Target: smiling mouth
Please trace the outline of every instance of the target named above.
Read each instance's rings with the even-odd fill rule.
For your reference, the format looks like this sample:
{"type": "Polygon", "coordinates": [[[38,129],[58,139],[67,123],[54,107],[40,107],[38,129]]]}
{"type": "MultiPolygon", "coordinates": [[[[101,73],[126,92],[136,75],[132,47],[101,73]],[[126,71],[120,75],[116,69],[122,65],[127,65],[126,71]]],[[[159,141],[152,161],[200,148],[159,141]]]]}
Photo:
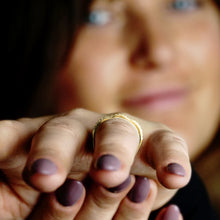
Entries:
{"type": "Polygon", "coordinates": [[[135,97],[125,100],[123,103],[124,106],[130,108],[145,108],[149,110],[158,111],[166,110],[168,109],[172,109],[176,107],[182,103],[186,97],[187,93],[187,91],[183,89],[179,89],[175,90],[168,90],[149,93],[142,95],[138,95],[135,97]]]}

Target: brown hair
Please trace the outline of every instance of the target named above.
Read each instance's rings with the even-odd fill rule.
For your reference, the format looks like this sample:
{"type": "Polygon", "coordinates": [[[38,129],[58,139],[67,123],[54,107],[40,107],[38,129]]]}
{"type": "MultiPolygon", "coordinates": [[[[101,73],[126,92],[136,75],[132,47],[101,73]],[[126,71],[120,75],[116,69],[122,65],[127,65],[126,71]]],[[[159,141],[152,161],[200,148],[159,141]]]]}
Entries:
{"type": "Polygon", "coordinates": [[[39,85],[43,77],[57,71],[63,64],[69,51],[75,31],[83,20],[84,13],[89,5],[89,0],[15,0],[11,0],[4,8],[7,12],[7,16],[6,20],[8,28],[6,31],[8,35],[7,37],[8,41],[5,64],[7,72],[3,73],[1,79],[4,85],[0,87],[0,97],[1,103],[0,118],[15,118],[20,117],[23,115],[28,115],[28,109],[31,104],[39,85]]]}

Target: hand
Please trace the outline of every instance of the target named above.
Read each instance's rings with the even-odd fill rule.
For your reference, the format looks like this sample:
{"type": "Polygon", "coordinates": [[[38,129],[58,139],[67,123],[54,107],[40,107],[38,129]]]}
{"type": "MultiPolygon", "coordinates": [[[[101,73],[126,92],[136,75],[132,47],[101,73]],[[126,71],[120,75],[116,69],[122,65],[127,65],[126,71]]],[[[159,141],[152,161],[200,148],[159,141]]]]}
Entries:
{"type": "MultiPolygon", "coordinates": [[[[106,145],[96,146],[93,154],[87,150],[91,145],[86,143],[89,139],[89,135],[101,115],[83,110],[76,110],[67,114],[54,117],[48,117],[33,119],[21,119],[17,121],[7,121],[1,123],[1,143],[2,143],[0,163],[1,169],[7,178],[7,183],[3,181],[1,191],[5,198],[10,198],[15,205],[5,208],[6,213],[2,212],[2,216],[7,216],[3,214],[11,213],[21,215],[18,210],[13,210],[17,207],[21,207],[22,215],[29,214],[36,203],[40,195],[39,190],[43,192],[52,192],[62,185],[68,175],[79,180],[84,179],[89,173],[96,182],[107,188],[120,184],[129,175],[130,169],[133,163],[132,173],[147,176],[153,177],[158,185],[159,191],[157,199],[154,208],[159,207],[172,196],[175,192],[166,189],[160,185],[156,177],[154,168],[156,170],[159,181],[165,186],[171,188],[178,188],[184,186],[189,180],[191,171],[186,147],[184,142],[177,136],[166,128],[160,125],[136,119],[140,123],[144,133],[144,139],[143,146],[135,158],[138,142],[137,134],[133,127],[123,120],[119,121],[122,126],[117,125],[118,121],[111,124],[105,123],[107,127],[100,132],[98,130],[96,139],[100,142],[107,140],[117,140],[111,143],[111,149],[105,148],[106,145]],[[103,169],[97,169],[96,165],[99,157],[105,154],[112,155],[120,161],[120,169],[115,171],[111,171],[103,169]],[[176,164],[176,162],[185,168],[185,176],[181,176],[173,174],[179,170],[171,167],[168,173],[165,168],[169,163],[176,164]],[[21,174],[28,156],[28,158],[25,175],[29,177],[27,181],[38,190],[34,190],[24,183],[21,174]],[[51,166],[42,172],[42,165],[36,165],[42,158],[49,162],[51,166]],[[34,134],[34,137],[29,155],[24,146],[29,146],[29,142],[34,134]],[[162,159],[159,153],[160,148],[165,152],[162,159]],[[132,141],[126,143],[126,139],[130,136],[132,141]],[[118,139],[123,144],[118,149],[118,139]],[[121,135],[110,138],[114,133],[121,135]],[[91,170],[90,169],[90,164],[93,164],[91,170]],[[155,147],[155,138],[157,142],[155,147]],[[156,137],[160,137],[158,141],[156,137]],[[119,132],[114,132],[118,129],[119,132]]],[[[3,206],[7,201],[3,200],[3,206]]]]}
{"type": "MultiPolygon", "coordinates": [[[[67,220],[72,219],[76,220],[93,219],[103,219],[126,220],[131,220],[135,219],[140,220],[147,220],[151,212],[152,206],[156,197],[156,193],[157,188],[155,184],[151,181],[149,193],[147,197],[141,202],[137,202],[131,201],[131,197],[130,192],[133,196],[134,191],[137,191],[143,189],[143,185],[150,184],[144,179],[146,178],[139,177],[137,181],[129,193],[127,197],[123,198],[131,187],[131,186],[125,188],[121,186],[116,188],[121,191],[115,191],[104,189],[103,187],[96,184],[92,187],[92,192],[90,191],[86,202],[82,205],[82,197],[84,200],[84,192],[80,199],[71,206],[69,205],[69,201],[72,200],[72,196],[75,197],[67,188],[71,185],[79,191],[79,187],[75,187],[73,183],[78,181],[68,179],[65,184],[58,189],[58,193],[62,194],[61,201],[65,202],[65,206],[60,204],[55,196],[57,193],[53,194],[49,194],[42,199],[42,203],[35,210],[30,217],[31,220],[39,219],[46,220],[67,220]],[[91,206],[90,195],[96,195],[96,202],[91,206]],[[68,199],[66,201],[66,195],[68,199]]],[[[181,220],[183,219],[179,209],[173,205],[170,206],[162,209],[157,216],[155,220],[181,220]]],[[[128,186],[128,185],[123,183],[124,186],[128,186]]],[[[132,177],[131,178],[131,182],[133,182],[132,177]]],[[[142,190],[142,194],[144,193],[142,190]]]]}

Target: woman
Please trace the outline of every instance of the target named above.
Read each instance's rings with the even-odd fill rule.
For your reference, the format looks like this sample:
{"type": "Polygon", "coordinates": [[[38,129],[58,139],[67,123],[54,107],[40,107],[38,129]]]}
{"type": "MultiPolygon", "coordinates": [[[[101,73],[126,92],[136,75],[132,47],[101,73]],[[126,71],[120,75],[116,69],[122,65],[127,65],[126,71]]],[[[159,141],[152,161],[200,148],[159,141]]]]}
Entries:
{"type": "MultiPolygon", "coordinates": [[[[128,1],[94,1],[87,11],[87,3],[78,3],[77,7],[66,2],[50,5],[51,15],[45,18],[47,24],[39,22],[33,30],[41,30],[33,34],[36,39],[31,38],[33,32],[27,37],[31,45],[44,45],[40,47],[31,47],[33,57],[26,54],[29,66],[25,68],[39,66],[36,72],[44,70],[44,83],[39,90],[47,88],[48,101],[50,109],[41,108],[42,97],[38,93],[35,104],[31,107],[39,114],[58,113],[81,107],[99,113],[125,112],[148,121],[161,122],[181,135],[188,142],[190,159],[195,159],[206,148],[216,132],[219,125],[219,118],[220,102],[218,98],[220,78],[219,69],[220,46],[219,13],[213,1],[200,1],[141,1],[136,2],[128,1]],[[45,56],[39,61],[32,58],[43,54],[45,56]],[[74,38],[71,31],[72,26],[77,29],[74,38]],[[51,42],[51,35],[57,37],[51,42]],[[71,9],[78,9],[74,14],[71,9]],[[57,52],[53,45],[57,45],[57,52]],[[210,115],[210,106],[213,111],[210,115]],[[56,77],[51,74],[56,72],[56,77]],[[45,27],[51,27],[49,31],[45,27]]],[[[187,183],[190,175],[190,170],[187,166],[186,150],[181,143],[181,148],[177,150],[174,161],[180,163],[185,168],[187,178],[182,182],[171,185],[171,181],[164,178],[163,173],[157,170],[159,179],[166,186],[170,188],[178,188],[187,183]]],[[[40,126],[52,118],[33,119],[34,123],[22,121],[31,131],[28,136],[32,136],[40,126]]],[[[87,111],[79,112],[74,111],[74,117],[83,117],[93,125],[101,116],[87,111]]],[[[146,133],[155,132],[159,129],[170,130],[160,125],[155,124],[148,130],[149,123],[143,122],[135,118],[146,133]]],[[[45,191],[49,190],[32,179],[28,179],[31,185],[45,191]]],[[[148,162],[154,168],[163,161],[156,156],[153,164],[148,157],[148,162]]],[[[25,98],[18,103],[26,102],[30,94],[21,94],[25,98]]],[[[92,174],[93,178],[106,185],[101,178],[92,174]]],[[[64,115],[65,120],[69,120],[73,114],[64,115]]],[[[178,170],[183,177],[183,171],[178,165],[178,170]]],[[[43,3],[37,5],[46,11],[43,3]]],[[[22,74],[26,73],[20,61],[22,68],[22,74]]],[[[34,162],[30,155],[29,163],[34,162]]],[[[108,187],[115,186],[116,182],[112,183],[108,187]]],[[[36,152],[31,151],[32,158],[36,152]]],[[[34,18],[35,13],[28,15],[34,18]]],[[[152,154],[158,156],[159,151],[152,154]]],[[[133,173],[141,175],[140,171],[133,173]]],[[[35,6],[33,12],[38,10],[35,6]]],[[[58,119],[64,119],[58,115],[58,119]]],[[[56,119],[51,121],[57,123],[56,119]]]]}

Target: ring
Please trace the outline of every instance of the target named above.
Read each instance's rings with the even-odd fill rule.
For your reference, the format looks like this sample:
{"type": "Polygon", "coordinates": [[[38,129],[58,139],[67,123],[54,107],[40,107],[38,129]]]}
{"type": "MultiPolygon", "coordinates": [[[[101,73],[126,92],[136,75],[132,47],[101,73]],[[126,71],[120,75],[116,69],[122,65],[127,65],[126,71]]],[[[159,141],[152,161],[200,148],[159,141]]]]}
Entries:
{"type": "Polygon", "coordinates": [[[121,113],[110,113],[112,114],[107,114],[105,115],[100,119],[99,120],[95,126],[92,132],[93,142],[93,150],[95,147],[95,135],[98,128],[102,123],[108,120],[114,119],[116,118],[123,119],[130,122],[136,129],[139,136],[139,142],[138,149],[140,149],[143,139],[143,132],[141,127],[138,122],[137,122],[134,120],[130,118],[126,115],[121,113]]]}

